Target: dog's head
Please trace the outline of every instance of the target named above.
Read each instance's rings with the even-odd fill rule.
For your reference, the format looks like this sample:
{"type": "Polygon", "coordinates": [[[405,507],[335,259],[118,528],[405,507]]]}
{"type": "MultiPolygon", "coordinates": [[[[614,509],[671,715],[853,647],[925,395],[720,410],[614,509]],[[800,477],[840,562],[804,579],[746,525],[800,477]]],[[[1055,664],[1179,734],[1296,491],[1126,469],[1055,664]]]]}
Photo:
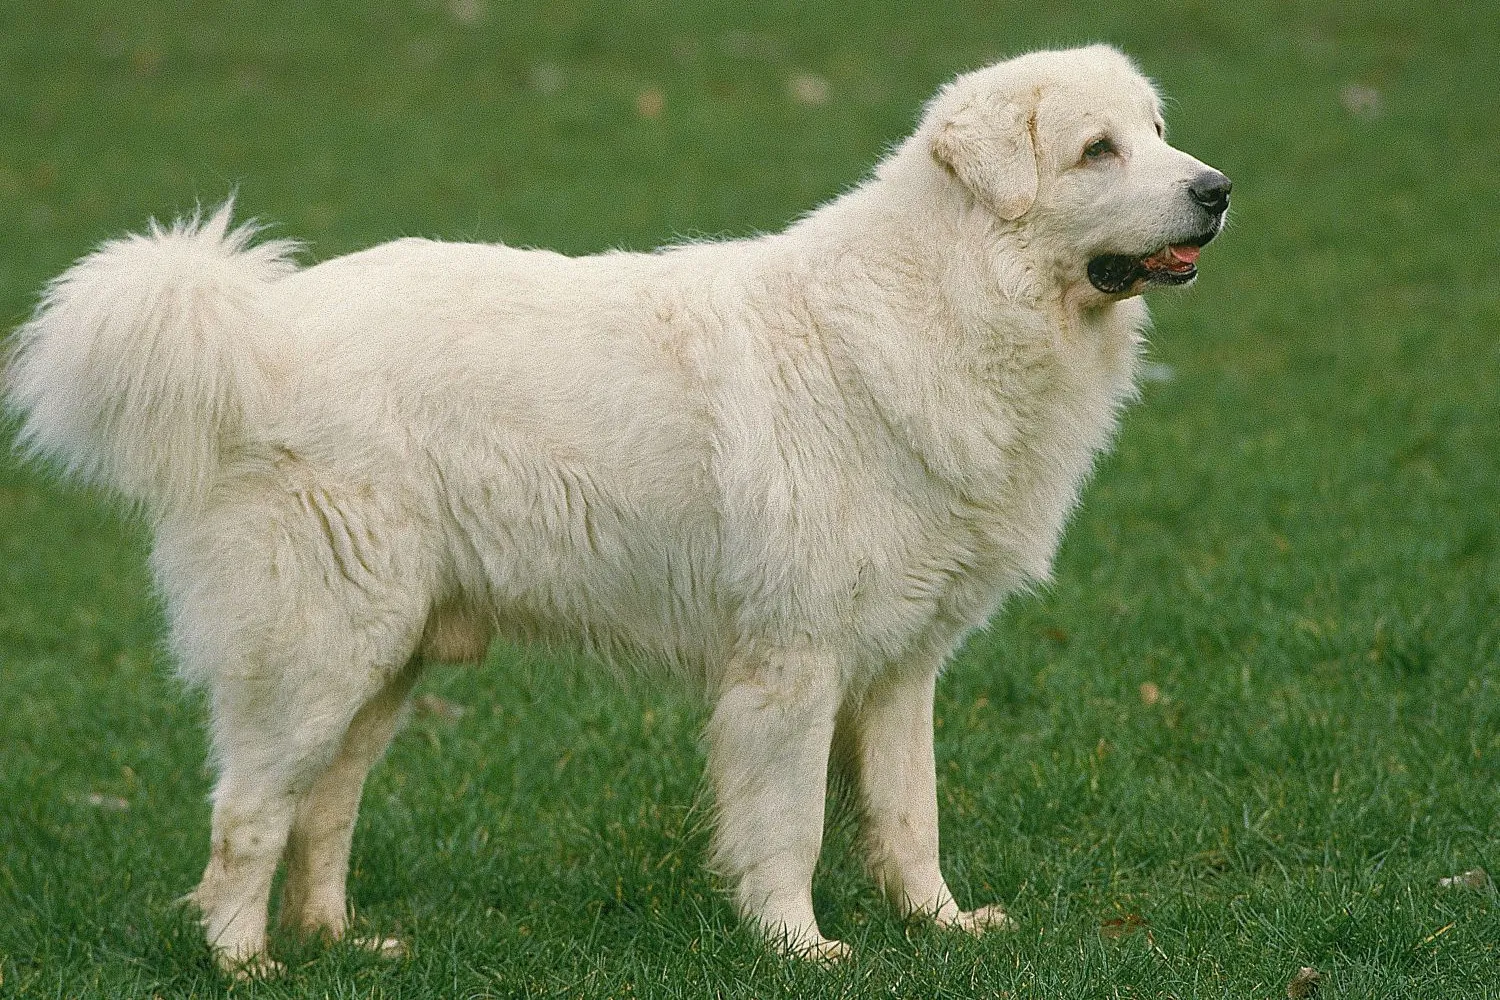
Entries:
{"type": "Polygon", "coordinates": [[[932,101],[924,126],[934,159],[977,203],[1021,235],[1033,265],[1051,270],[1057,282],[1090,298],[1116,299],[1138,294],[1151,284],[1182,285],[1195,279],[1198,251],[1223,228],[1231,184],[1226,176],[1167,143],[1159,98],[1151,84],[1124,55],[1105,45],[1027,55],[959,77],[932,101]]]}

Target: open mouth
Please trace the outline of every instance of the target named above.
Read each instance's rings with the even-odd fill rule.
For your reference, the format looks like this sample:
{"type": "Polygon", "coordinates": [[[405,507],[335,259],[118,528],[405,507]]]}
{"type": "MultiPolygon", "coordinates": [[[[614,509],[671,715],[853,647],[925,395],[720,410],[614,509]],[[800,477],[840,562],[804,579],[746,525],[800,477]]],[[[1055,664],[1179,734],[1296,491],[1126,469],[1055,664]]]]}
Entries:
{"type": "Polygon", "coordinates": [[[1197,275],[1196,261],[1205,240],[1200,242],[1167,245],[1154,253],[1144,256],[1109,254],[1098,256],[1089,261],[1087,271],[1089,279],[1096,289],[1107,294],[1119,294],[1131,291],[1141,282],[1169,285],[1181,285],[1192,281],[1197,275]]]}

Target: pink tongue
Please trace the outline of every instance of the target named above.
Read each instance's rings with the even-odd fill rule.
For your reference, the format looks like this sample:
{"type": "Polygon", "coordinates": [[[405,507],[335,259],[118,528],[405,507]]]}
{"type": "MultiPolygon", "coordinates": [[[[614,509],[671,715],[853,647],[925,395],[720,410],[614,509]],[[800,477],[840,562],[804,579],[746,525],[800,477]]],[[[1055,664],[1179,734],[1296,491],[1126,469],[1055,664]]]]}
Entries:
{"type": "Polygon", "coordinates": [[[1174,245],[1167,248],[1171,256],[1183,263],[1190,264],[1194,263],[1200,254],[1200,248],[1195,246],[1185,245],[1174,245]]]}

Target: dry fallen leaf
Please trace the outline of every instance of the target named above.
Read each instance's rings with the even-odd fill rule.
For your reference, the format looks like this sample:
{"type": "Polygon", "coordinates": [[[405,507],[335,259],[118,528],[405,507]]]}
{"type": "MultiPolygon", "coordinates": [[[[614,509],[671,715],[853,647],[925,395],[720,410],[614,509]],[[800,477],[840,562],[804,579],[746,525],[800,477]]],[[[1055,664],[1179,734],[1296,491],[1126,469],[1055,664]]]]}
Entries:
{"type": "Polygon", "coordinates": [[[1107,939],[1118,939],[1140,931],[1148,926],[1146,920],[1137,914],[1130,913],[1120,917],[1112,918],[1102,922],[1100,928],[1100,935],[1107,939]]]}
{"type": "Polygon", "coordinates": [[[1175,370],[1171,365],[1159,362],[1148,362],[1141,363],[1139,370],[1139,377],[1142,382],[1163,384],[1170,383],[1175,380],[1175,370]]]}
{"type": "Polygon", "coordinates": [[[1161,698],[1161,691],[1158,685],[1150,681],[1142,682],[1139,688],[1139,695],[1143,704],[1149,707],[1154,706],[1160,702],[1161,698]]]}
{"type": "Polygon", "coordinates": [[[128,810],[130,805],[128,801],[121,797],[95,792],[87,795],[85,801],[90,805],[106,811],[119,812],[128,810]]]}
{"type": "Polygon", "coordinates": [[[659,88],[653,87],[648,87],[639,92],[636,99],[636,110],[641,117],[652,119],[658,118],[663,112],[665,108],[665,96],[659,88]]]}
{"type": "Polygon", "coordinates": [[[1316,993],[1322,982],[1322,976],[1315,968],[1304,966],[1299,969],[1289,982],[1286,990],[1289,1000],[1305,1000],[1316,993]]]}
{"type": "Polygon", "coordinates": [[[1374,118],[1379,116],[1383,109],[1383,99],[1379,90],[1369,86],[1358,84],[1349,84],[1342,89],[1340,96],[1341,102],[1349,113],[1361,118],[1374,118]]]}
{"type": "Polygon", "coordinates": [[[531,68],[528,78],[529,85],[536,91],[544,95],[552,95],[561,91],[565,84],[565,78],[562,69],[555,64],[543,62],[536,65],[531,68]]]}
{"type": "Polygon", "coordinates": [[[790,98],[797,103],[812,106],[820,106],[826,104],[829,100],[831,89],[828,81],[819,75],[808,73],[799,73],[788,79],[787,92],[790,98]]]}
{"type": "Polygon", "coordinates": [[[1438,884],[1439,889],[1458,888],[1467,888],[1477,890],[1483,890],[1489,887],[1491,883],[1488,873],[1482,868],[1475,868],[1458,875],[1440,878],[1438,884]]]}

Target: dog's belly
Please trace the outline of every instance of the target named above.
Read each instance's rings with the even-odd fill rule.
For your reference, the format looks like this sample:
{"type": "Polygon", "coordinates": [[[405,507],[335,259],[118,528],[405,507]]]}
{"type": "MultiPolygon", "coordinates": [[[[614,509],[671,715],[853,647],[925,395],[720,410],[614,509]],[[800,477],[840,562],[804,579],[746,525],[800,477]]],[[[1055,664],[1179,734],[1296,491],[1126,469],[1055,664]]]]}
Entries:
{"type": "MultiPolygon", "coordinates": [[[[564,454],[513,438],[503,454],[492,453],[486,462],[451,461],[435,483],[434,506],[441,510],[449,585],[460,605],[512,640],[542,639],[582,647],[609,660],[657,660],[698,680],[723,656],[729,630],[717,579],[717,525],[694,464],[642,469],[606,459],[564,454]],[[658,475],[674,485],[668,490],[654,480],[658,475]]],[[[464,636],[463,622],[449,615],[436,621],[437,638],[464,636]]]]}

